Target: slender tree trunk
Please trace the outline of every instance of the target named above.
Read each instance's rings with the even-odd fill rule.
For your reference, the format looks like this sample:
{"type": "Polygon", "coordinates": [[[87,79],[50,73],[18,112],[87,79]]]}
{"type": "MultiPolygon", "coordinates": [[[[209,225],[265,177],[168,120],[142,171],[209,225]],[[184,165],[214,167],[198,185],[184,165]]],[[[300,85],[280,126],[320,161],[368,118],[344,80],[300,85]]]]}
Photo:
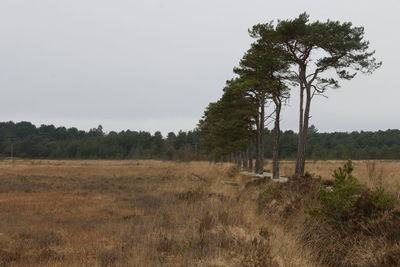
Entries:
{"type": "Polygon", "coordinates": [[[302,176],[301,167],[302,163],[301,165],[302,160],[301,158],[302,152],[303,128],[304,104],[304,87],[301,83],[300,88],[300,96],[299,115],[299,125],[298,138],[297,155],[296,159],[295,176],[298,177],[302,176]]]}
{"type": "Polygon", "coordinates": [[[257,172],[259,171],[261,164],[258,157],[259,151],[258,153],[259,147],[258,142],[256,143],[255,156],[255,165],[254,172],[258,173],[257,172]]]}
{"type": "Polygon", "coordinates": [[[302,158],[302,163],[300,171],[301,171],[302,175],[304,175],[305,169],[305,164],[307,149],[308,132],[309,124],[310,113],[311,101],[312,97],[311,96],[311,92],[310,88],[307,88],[307,96],[305,110],[304,114],[303,133],[303,139],[302,143],[303,147],[302,152],[303,153],[302,158]]]}
{"type": "Polygon", "coordinates": [[[306,154],[307,150],[307,139],[309,122],[310,114],[310,107],[312,98],[311,83],[313,81],[308,81],[306,71],[307,67],[306,63],[299,65],[300,90],[300,115],[299,122],[298,145],[298,149],[297,154],[295,176],[297,177],[304,176],[306,154]],[[305,108],[304,105],[304,97],[306,97],[305,102],[305,108]],[[305,91],[306,95],[303,95],[305,91]]]}
{"type": "Polygon", "coordinates": [[[260,114],[258,111],[258,115],[256,119],[256,134],[255,151],[255,172],[258,173],[260,168],[261,163],[259,160],[259,152],[260,136],[259,132],[260,124],[260,114]]]}
{"type": "Polygon", "coordinates": [[[248,164],[248,168],[251,172],[253,169],[253,158],[252,158],[253,156],[251,152],[251,150],[250,152],[248,148],[247,150],[246,154],[247,152],[248,164]]]}
{"type": "Polygon", "coordinates": [[[247,153],[242,151],[241,153],[242,157],[242,165],[244,170],[247,170],[248,168],[248,164],[247,153]]]}
{"type": "MultiPolygon", "coordinates": [[[[304,175],[305,166],[305,162],[307,149],[307,139],[310,114],[311,96],[311,90],[310,85],[307,85],[305,89],[306,91],[306,100],[304,112],[303,110],[301,110],[302,114],[301,131],[299,128],[298,150],[296,165],[296,171],[295,175],[296,177],[300,177],[304,175]]],[[[304,97],[304,88],[302,96],[304,97]]],[[[301,100],[301,104],[303,105],[303,100],[301,100]]]]}
{"type": "Polygon", "coordinates": [[[279,171],[279,154],[280,144],[279,146],[280,140],[280,122],[281,102],[281,98],[280,100],[278,96],[274,98],[275,108],[275,114],[274,133],[274,137],[273,158],[273,167],[272,171],[273,175],[273,179],[279,179],[280,176],[279,171]]]}
{"type": "Polygon", "coordinates": [[[236,163],[239,168],[243,167],[242,166],[241,159],[241,153],[239,152],[236,153],[237,162],[236,163]]]}
{"type": "Polygon", "coordinates": [[[260,154],[261,170],[261,174],[263,173],[264,169],[264,151],[265,135],[264,131],[265,119],[265,100],[263,100],[263,103],[261,107],[261,118],[260,131],[261,131],[260,135],[261,139],[260,150],[260,154]]]}
{"type": "Polygon", "coordinates": [[[261,174],[263,173],[264,165],[264,129],[265,109],[265,100],[264,98],[259,102],[261,102],[260,109],[259,121],[258,134],[258,143],[257,145],[258,149],[257,160],[256,173],[261,174]]]}
{"type": "Polygon", "coordinates": [[[261,174],[262,174],[263,170],[262,153],[263,153],[262,144],[262,137],[261,139],[262,134],[260,128],[257,132],[257,139],[258,139],[256,151],[256,167],[255,172],[261,174]]]}

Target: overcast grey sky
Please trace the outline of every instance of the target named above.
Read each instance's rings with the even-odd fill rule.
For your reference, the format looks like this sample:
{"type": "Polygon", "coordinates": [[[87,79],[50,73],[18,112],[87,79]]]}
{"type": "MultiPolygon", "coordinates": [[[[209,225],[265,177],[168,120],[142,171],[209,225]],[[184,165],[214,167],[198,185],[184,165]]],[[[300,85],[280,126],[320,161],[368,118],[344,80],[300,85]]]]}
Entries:
{"type": "MultiPolygon", "coordinates": [[[[330,1],[318,0],[284,1],[249,0],[243,1],[221,0],[53,0],[0,0],[0,121],[16,121],[27,120],[39,125],[43,123],[86,129],[102,124],[106,131],[127,129],[152,131],[159,130],[163,132],[194,129],[208,103],[216,100],[221,96],[225,81],[233,77],[232,68],[237,64],[253,40],[248,36],[247,31],[252,25],[278,19],[290,19],[305,11],[309,13],[312,20],[331,20],[350,21],[355,25],[365,27],[365,36],[371,43],[371,48],[376,50],[376,57],[384,62],[382,68],[370,76],[358,76],[350,82],[342,82],[342,88],[327,92],[328,100],[322,97],[314,99],[311,122],[321,131],[384,130],[391,128],[399,128],[400,92],[398,83],[400,55],[398,49],[400,38],[398,33],[400,4],[399,0],[371,1],[330,1]]],[[[293,94],[289,106],[285,108],[282,118],[282,128],[297,130],[297,95],[293,94]]]]}

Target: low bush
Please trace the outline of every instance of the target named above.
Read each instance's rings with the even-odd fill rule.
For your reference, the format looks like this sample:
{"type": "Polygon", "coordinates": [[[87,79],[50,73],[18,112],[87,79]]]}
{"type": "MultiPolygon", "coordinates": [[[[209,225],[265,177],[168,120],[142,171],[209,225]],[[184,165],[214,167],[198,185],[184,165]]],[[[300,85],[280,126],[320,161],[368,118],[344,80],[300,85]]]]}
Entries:
{"type": "Polygon", "coordinates": [[[384,188],[379,186],[373,194],[372,199],[372,203],[375,209],[376,214],[374,215],[379,216],[381,216],[384,211],[390,210],[394,207],[396,200],[394,197],[386,193],[384,188]]]}
{"type": "Polygon", "coordinates": [[[268,203],[269,203],[273,200],[279,197],[278,191],[276,189],[273,185],[268,185],[265,190],[262,191],[259,195],[257,200],[258,206],[260,211],[264,209],[268,203]]]}
{"type": "Polygon", "coordinates": [[[362,186],[352,174],[353,168],[352,162],[348,161],[343,168],[336,169],[333,174],[334,182],[333,186],[321,189],[320,193],[320,197],[322,206],[322,212],[328,217],[337,220],[344,220],[348,219],[351,215],[357,201],[357,198],[360,194],[362,190],[362,186]]]}
{"type": "Polygon", "coordinates": [[[361,184],[359,182],[352,174],[354,168],[352,162],[349,160],[343,167],[334,171],[333,175],[334,181],[332,186],[320,188],[320,199],[321,209],[312,208],[306,212],[311,215],[323,215],[323,217],[335,222],[341,222],[351,220],[369,220],[369,219],[381,217],[385,211],[391,210],[395,204],[395,198],[387,193],[385,191],[383,187],[379,187],[373,191],[361,184]]]}
{"type": "Polygon", "coordinates": [[[231,178],[236,177],[238,174],[239,176],[240,171],[239,167],[235,166],[233,166],[227,169],[229,170],[226,171],[226,175],[231,178]]]}
{"type": "Polygon", "coordinates": [[[192,203],[194,202],[203,200],[206,196],[202,187],[199,187],[192,190],[185,191],[183,192],[179,192],[175,194],[178,200],[192,203]]]}

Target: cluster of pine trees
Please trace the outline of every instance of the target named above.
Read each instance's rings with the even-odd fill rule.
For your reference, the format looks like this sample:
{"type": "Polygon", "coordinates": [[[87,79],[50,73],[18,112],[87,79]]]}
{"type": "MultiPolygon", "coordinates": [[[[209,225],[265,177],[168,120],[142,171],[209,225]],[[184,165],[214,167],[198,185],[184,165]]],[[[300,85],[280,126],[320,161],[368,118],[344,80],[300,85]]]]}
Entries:
{"type": "Polygon", "coordinates": [[[279,160],[282,147],[280,124],[282,106],[290,96],[291,92],[296,89],[299,93],[299,128],[297,137],[296,166],[295,175],[300,176],[304,175],[305,158],[311,150],[307,149],[311,103],[314,96],[324,94],[327,89],[339,87],[338,79],[351,80],[358,73],[371,73],[382,65],[373,56],[375,51],[369,51],[369,42],[364,40],[364,27],[355,27],[350,23],[343,23],[336,21],[310,22],[308,14],[304,13],[292,20],[281,20],[276,23],[257,24],[249,30],[250,37],[256,39],[240,61],[238,66],[233,69],[236,77],[228,81],[223,91],[223,96],[217,102],[209,104],[199,125],[203,141],[203,148],[216,159],[232,159],[245,168],[253,169],[253,158],[255,158],[255,170],[258,174],[263,172],[265,149],[265,128],[267,124],[273,123],[273,144],[270,149],[273,162],[273,178],[279,178],[279,160]]]}
{"type": "MultiPolygon", "coordinates": [[[[153,134],[143,131],[125,131],[104,133],[101,126],[85,131],[74,128],[56,127],[52,125],[42,125],[38,127],[29,122],[0,122],[0,157],[10,157],[12,147],[14,156],[20,158],[69,159],[152,159],[175,160],[204,160],[213,159],[213,156],[206,153],[198,130],[185,132],[181,131],[176,134],[172,132],[168,133],[164,138],[159,131],[153,134]]],[[[390,130],[373,132],[327,133],[319,133],[314,126],[310,126],[309,131],[307,158],[312,159],[400,159],[400,130],[390,130]]],[[[297,143],[298,135],[294,131],[280,131],[280,154],[282,159],[295,159],[297,152],[297,143]]],[[[264,157],[272,158],[274,130],[264,129],[264,157]]]]}
{"type": "Polygon", "coordinates": [[[0,125],[0,155],[3,157],[13,156],[23,158],[76,159],[153,159],[180,160],[193,160],[198,159],[199,154],[197,149],[199,142],[199,135],[197,131],[181,131],[177,134],[171,132],[164,138],[160,132],[151,133],[143,131],[125,131],[104,133],[101,126],[92,129],[88,131],[83,131],[76,128],[55,127],[54,125],[42,125],[38,127],[29,122],[2,122],[0,125]]]}
{"type": "MultiPolygon", "coordinates": [[[[347,133],[345,132],[321,133],[317,132],[315,127],[311,126],[308,132],[307,152],[306,157],[312,160],[340,159],[344,160],[353,159],[359,160],[372,159],[400,159],[400,130],[394,130],[378,131],[374,132],[366,131],[357,132],[357,131],[347,133]]],[[[296,159],[297,153],[297,147],[298,135],[289,129],[288,131],[281,132],[280,149],[280,154],[282,159],[296,159]]],[[[272,158],[273,142],[273,131],[265,130],[265,158],[272,158]]]]}

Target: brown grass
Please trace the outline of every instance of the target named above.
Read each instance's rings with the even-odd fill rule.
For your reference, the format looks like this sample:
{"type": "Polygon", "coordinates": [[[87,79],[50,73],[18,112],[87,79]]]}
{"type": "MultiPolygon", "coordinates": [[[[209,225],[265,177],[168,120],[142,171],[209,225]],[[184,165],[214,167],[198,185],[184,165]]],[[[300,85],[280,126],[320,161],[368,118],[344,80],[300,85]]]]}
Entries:
{"type": "MultiPolygon", "coordinates": [[[[301,223],[305,216],[303,211],[299,210],[294,197],[289,191],[281,194],[284,205],[270,206],[270,213],[260,213],[257,203],[265,185],[249,187],[244,186],[247,178],[238,176],[233,178],[228,175],[231,165],[202,162],[183,163],[154,161],[72,161],[18,160],[13,163],[9,161],[0,161],[0,266],[221,266],[318,266],[312,251],[300,243],[297,222],[301,223]],[[222,180],[233,180],[241,185],[220,184],[222,180]],[[272,210],[283,216],[272,216],[272,210]],[[293,219],[285,221],[285,216],[293,219]]],[[[376,162],[374,173],[366,162],[356,162],[356,172],[360,165],[373,178],[365,178],[365,183],[384,183],[398,191],[397,177],[400,167],[400,162],[376,162]],[[372,176],[386,177],[382,179],[372,176]]],[[[326,177],[343,162],[312,162],[307,166],[311,172],[326,177]]],[[[293,162],[283,162],[283,174],[290,174],[293,162]]],[[[392,258],[399,257],[394,250],[392,258]]],[[[300,205],[306,205],[309,197],[300,205]]],[[[302,190],[296,187],[292,190],[302,190]]]]}
{"type": "MultiPolygon", "coordinates": [[[[385,187],[385,188],[394,192],[400,190],[400,161],[388,160],[360,160],[356,161],[353,161],[354,165],[354,176],[358,178],[363,183],[372,188],[381,185],[385,187]]],[[[324,161],[306,161],[306,171],[315,177],[319,176],[325,179],[331,179],[333,171],[339,167],[342,167],[345,161],[341,160],[328,160],[324,161]]],[[[295,161],[282,161],[281,166],[281,175],[289,177],[294,174],[295,165],[295,161]]],[[[271,161],[267,161],[267,168],[271,169],[271,161]]]]}
{"type": "Polygon", "coordinates": [[[19,160],[13,163],[6,161],[0,162],[0,266],[205,266],[273,266],[269,236],[260,236],[259,231],[264,222],[257,218],[253,203],[249,198],[238,198],[240,188],[220,184],[220,179],[231,179],[225,174],[229,165],[203,163],[178,163],[154,161],[41,161],[19,160]]]}
{"type": "MultiPolygon", "coordinates": [[[[307,167],[313,175],[323,177],[318,179],[312,178],[291,179],[288,184],[274,185],[267,190],[266,201],[260,201],[266,215],[271,219],[281,224],[288,233],[292,234],[296,241],[313,252],[309,255],[315,264],[322,266],[399,266],[400,260],[400,232],[398,226],[400,222],[400,209],[398,201],[393,210],[388,211],[380,218],[366,218],[358,220],[343,222],[331,222],[320,216],[305,215],[304,211],[311,208],[318,208],[320,204],[319,193],[321,188],[331,184],[328,174],[336,168],[343,165],[344,161],[319,161],[315,162],[309,162],[307,167]]],[[[363,183],[372,188],[383,186],[391,195],[399,197],[399,182],[397,178],[400,162],[392,161],[356,161],[354,175],[363,183]]],[[[291,162],[285,162],[286,166],[292,168],[295,164],[291,162]]]]}

